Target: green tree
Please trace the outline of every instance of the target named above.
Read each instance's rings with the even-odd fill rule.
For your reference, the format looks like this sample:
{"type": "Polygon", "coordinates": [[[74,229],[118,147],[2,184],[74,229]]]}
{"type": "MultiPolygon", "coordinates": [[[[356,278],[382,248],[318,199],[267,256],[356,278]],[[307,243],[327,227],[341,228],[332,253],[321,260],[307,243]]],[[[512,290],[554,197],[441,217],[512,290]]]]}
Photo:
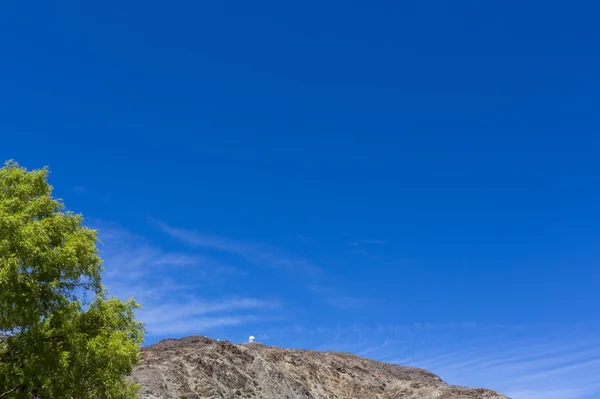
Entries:
{"type": "Polygon", "coordinates": [[[0,171],[0,398],[105,399],[127,399],[137,397],[137,387],[126,378],[139,359],[139,351],[143,338],[143,325],[135,319],[134,310],[140,306],[132,299],[125,301],[108,297],[101,283],[101,262],[97,247],[97,231],[84,227],[82,216],[66,211],[61,200],[52,197],[52,188],[48,183],[48,169],[29,171],[9,160],[0,171]]]}

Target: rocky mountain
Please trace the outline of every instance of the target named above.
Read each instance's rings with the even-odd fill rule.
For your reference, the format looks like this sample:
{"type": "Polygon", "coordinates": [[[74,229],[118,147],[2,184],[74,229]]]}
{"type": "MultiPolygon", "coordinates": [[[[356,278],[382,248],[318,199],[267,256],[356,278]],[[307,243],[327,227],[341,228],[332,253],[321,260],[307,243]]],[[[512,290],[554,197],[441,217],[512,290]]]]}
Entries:
{"type": "Polygon", "coordinates": [[[425,370],[384,363],[359,357],[348,353],[326,352],[269,347],[258,343],[233,344],[227,341],[217,341],[204,337],[194,336],[177,340],[169,339],[143,349],[141,362],[130,377],[142,386],[142,399],[254,398],[275,399],[351,399],[508,399],[501,394],[485,389],[464,388],[446,384],[441,378],[425,370]]]}

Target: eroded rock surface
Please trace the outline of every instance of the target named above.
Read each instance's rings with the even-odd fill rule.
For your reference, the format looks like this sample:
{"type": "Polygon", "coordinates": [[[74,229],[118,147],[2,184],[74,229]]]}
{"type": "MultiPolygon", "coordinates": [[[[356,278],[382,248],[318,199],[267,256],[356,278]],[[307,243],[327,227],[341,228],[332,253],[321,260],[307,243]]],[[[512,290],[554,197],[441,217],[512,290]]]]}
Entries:
{"type": "Polygon", "coordinates": [[[269,347],[258,343],[233,344],[227,341],[217,341],[203,337],[194,336],[176,340],[165,340],[143,349],[141,361],[131,378],[142,385],[142,399],[254,398],[275,399],[435,399],[508,399],[504,396],[490,390],[458,387],[446,384],[437,376],[425,370],[384,363],[359,357],[348,353],[326,352],[269,347]]]}

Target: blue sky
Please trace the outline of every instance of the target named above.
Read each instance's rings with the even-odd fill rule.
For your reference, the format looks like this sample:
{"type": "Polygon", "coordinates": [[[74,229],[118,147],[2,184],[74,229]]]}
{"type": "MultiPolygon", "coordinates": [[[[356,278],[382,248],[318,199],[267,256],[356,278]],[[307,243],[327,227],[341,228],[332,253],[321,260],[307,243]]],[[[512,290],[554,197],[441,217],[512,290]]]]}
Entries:
{"type": "Polygon", "coordinates": [[[425,367],[452,383],[495,388],[516,399],[588,399],[600,397],[600,318],[600,206],[600,103],[599,4],[595,2],[520,1],[330,2],[108,1],[98,2],[10,2],[0,14],[0,159],[13,158],[30,169],[49,165],[56,194],[101,232],[106,284],[116,296],[134,296],[145,305],[140,315],[149,329],[148,341],[195,334],[241,342],[251,335],[270,345],[350,351],[381,360],[425,367]]]}

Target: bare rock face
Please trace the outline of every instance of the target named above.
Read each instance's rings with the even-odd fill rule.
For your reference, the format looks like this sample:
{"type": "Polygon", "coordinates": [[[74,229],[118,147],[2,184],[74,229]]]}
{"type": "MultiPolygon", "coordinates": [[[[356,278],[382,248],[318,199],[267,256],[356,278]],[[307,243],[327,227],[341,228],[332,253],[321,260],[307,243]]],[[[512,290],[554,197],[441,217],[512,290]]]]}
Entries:
{"type": "Polygon", "coordinates": [[[448,385],[437,376],[423,369],[393,365],[363,358],[348,353],[324,352],[269,347],[258,343],[233,344],[227,341],[217,341],[203,337],[193,336],[177,340],[169,339],[143,349],[141,362],[130,378],[142,385],[141,398],[146,399],[262,398],[267,399],[457,399],[509,399],[491,390],[466,388],[448,385]]]}

